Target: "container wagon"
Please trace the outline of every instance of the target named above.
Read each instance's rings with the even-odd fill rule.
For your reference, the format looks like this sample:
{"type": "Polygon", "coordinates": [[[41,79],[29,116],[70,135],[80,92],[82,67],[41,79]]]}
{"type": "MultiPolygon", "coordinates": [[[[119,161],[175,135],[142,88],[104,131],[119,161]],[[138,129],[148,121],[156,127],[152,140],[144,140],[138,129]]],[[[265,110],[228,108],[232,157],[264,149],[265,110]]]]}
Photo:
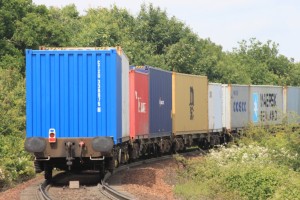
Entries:
{"type": "MultiPolygon", "coordinates": [[[[148,75],[148,83],[138,82],[137,90],[139,87],[144,88],[144,91],[148,91],[148,101],[149,105],[145,107],[149,109],[149,119],[148,123],[143,123],[148,126],[148,134],[144,135],[143,137],[139,136],[139,140],[134,141],[133,148],[133,152],[139,151],[141,155],[149,155],[154,154],[169,153],[171,150],[173,145],[172,128],[172,120],[171,116],[172,104],[172,72],[149,66],[131,66],[131,69],[135,71],[136,75],[139,73],[144,73],[148,75]],[[149,88],[145,88],[146,85],[149,88]]],[[[139,119],[138,123],[142,122],[139,119]]],[[[135,91],[129,91],[132,93],[135,91]]]]}
{"type": "Polygon", "coordinates": [[[190,146],[196,144],[204,148],[208,148],[210,145],[210,140],[211,138],[209,134],[208,119],[208,80],[206,76],[200,76],[177,73],[173,72],[172,77],[172,121],[174,138],[176,146],[175,147],[176,150],[183,150],[186,146],[190,146]]]}
{"type": "Polygon", "coordinates": [[[130,70],[129,75],[129,82],[130,88],[129,92],[130,96],[130,135],[132,143],[132,150],[129,158],[135,159],[139,158],[143,153],[147,148],[143,148],[143,141],[149,139],[149,78],[147,73],[139,72],[134,70],[130,70]]]}
{"type": "Polygon", "coordinates": [[[105,163],[110,169],[120,161],[128,158],[127,148],[122,145],[129,140],[129,110],[128,106],[129,102],[129,81],[128,77],[129,69],[129,61],[120,47],[115,48],[45,48],[41,50],[26,50],[26,134],[25,149],[34,154],[36,171],[45,171],[45,179],[51,179],[53,167],[65,170],[69,169],[81,170],[90,169],[99,170],[102,174],[105,163]]]}

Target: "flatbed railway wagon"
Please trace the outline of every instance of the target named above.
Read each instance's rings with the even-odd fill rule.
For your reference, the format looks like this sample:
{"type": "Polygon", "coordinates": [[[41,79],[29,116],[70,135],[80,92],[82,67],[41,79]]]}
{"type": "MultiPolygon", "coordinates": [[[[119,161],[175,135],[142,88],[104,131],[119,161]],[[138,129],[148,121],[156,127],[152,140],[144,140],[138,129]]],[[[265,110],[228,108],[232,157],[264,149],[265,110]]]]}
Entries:
{"type": "Polygon", "coordinates": [[[129,81],[128,77],[129,71],[129,61],[120,47],[115,48],[63,48],[59,49],[47,48],[40,50],[26,50],[26,134],[25,149],[34,154],[36,171],[45,171],[45,179],[51,179],[53,167],[65,170],[98,170],[102,173],[107,165],[115,165],[114,154],[119,153],[123,146],[115,147],[129,140],[129,81]]]}
{"type": "Polygon", "coordinates": [[[133,142],[132,146],[133,152],[132,156],[133,160],[141,155],[157,155],[165,153],[170,153],[172,150],[173,141],[172,128],[172,120],[171,116],[172,106],[172,72],[149,66],[131,66],[130,79],[130,95],[131,107],[131,113],[135,113],[135,115],[131,115],[130,119],[131,121],[131,137],[133,142]],[[134,76],[136,80],[132,80],[134,76]],[[147,81],[143,80],[147,77],[147,81]]]}

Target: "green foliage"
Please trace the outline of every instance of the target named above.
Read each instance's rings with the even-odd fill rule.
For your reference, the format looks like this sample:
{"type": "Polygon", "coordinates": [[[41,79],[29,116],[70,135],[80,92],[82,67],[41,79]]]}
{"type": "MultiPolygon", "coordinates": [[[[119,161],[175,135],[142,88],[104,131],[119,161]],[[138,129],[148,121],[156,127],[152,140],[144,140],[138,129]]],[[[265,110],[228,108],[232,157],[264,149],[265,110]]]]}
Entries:
{"type": "MultiPolygon", "coordinates": [[[[230,52],[223,52],[221,46],[217,45],[208,39],[201,38],[182,22],[174,17],[169,17],[166,11],[149,4],[143,4],[136,17],[126,10],[118,7],[89,9],[86,15],[80,16],[74,4],[69,5],[62,8],[47,7],[43,5],[34,5],[31,0],[0,0],[0,138],[0,151],[1,155],[0,174],[0,188],[23,177],[32,176],[32,168],[29,155],[24,152],[21,142],[24,138],[25,126],[25,70],[24,53],[26,48],[36,49],[40,46],[122,46],[130,60],[132,65],[149,65],[179,72],[209,76],[209,81],[225,83],[251,84],[300,85],[300,64],[279,54],[279,45],[271,41],[263,43],[254,39],[239,42],[239,47],[230,52]],[[10,145],[16,143],[15,149],[10,145]],[[9,152],[10,147],[13,151],[9,152]]],[[[247,189],[258,186],[260,182],[251,182],[241,191],[235,188],[240,183],[245,182],[250,178],[255,180],[268,179],[260,186],[262,190],[256,190],[262,199],[271,195],[276,199],[285,198],[297,194],[293,188],[297,188],[298,182],[293,180],[286,184],[291,187],[277,187],[277,182],[286,183],[281,180],[272,178],[282,172],[273,170],[273,164],[282,165],[300,172],[299,133],[298,129],[291,134],[284,134],[292,129],[286,127],[271,137],[268,131],[253,129],[246,133],[255,143],[272,150],[270,154],[271,162],[270,174],[265,176],[266,171],[259,173],[257,179],[253,174],[260,170],[254,166],[253,171],[245,166],[245,170],[234,179],[223,180],[214,177],[229,177],[218,166],[208,159],[201,167],[187,167],[190,173],[194,170],[192,179],[196,181],[192,186],[199,188],[197,196],[216,198],[223,194],[227,194],[228,199],[234,199],[249,198],[246,193],[252,194],[247,189]],[[264,187],[268,180],[274,181],[275,185],[271,184],[270,188],[264,187]],[[200,178],[204,178],[205,182],[201,183],[200,178]],[[274,187],[281,192],[274,192],[274,187]],[[209,192],[214,190],[214,194],[209,192]]],[[[178,193],[183,194],[191,189],[188,183],[184,191],[177,187],[178,193]]],[[[189,164],[182,160],[184,167],[189,164]]],[[[242,143],[250,142],[243,138],[242,143]]],[[[228,175],[234,171],[227,171],[228,175]]]]}
{"type": "Polygon", "coordinates": [[[31,4],[31,0],[0,0],[0,39],[10,39],[12,36],[14,32],[15,28],[15,21],[19,20],[26,15],[27,12],[30,11],[32,5],[31,4]]]}
{"type": "Polygon", "coordinates": [[[19,71],[13,68],[9,69],[4,69],[0,68],[0,125],[1,123],[0,130],[0,135],[6,135],[13,134],[23,136],[25,131],[25,81],[19,72],[19,71]]]}
{"type": "Polygon", "coordinates": [[[0,153],[1,157],[0,170],[0,191],[10,186],[15,183],[18,183],[28,179],[34,176],[34,169],[32,159],[30,154],[24,151],[24,138],[19,136],[9,135],[8,136],[0,135],[0,153]]]}
{"type": "Polygon", "coordinates": [[[186,33],[191,31],[189,29],[185,28],[184,24],[180,22],[173,16],[170,20],[168,17],[166,11],[162,11],[159,7],[155,8],[152,4],[147,5],[142,5],[136,21],[136,26],[135,33],[138,40],[153,44],[155,49],[154,54],[162,54],[165,52],[165,48],[169,46],[178,42],[182,38],[183,38],[186,33]]]}
{"type": "MultiPolygon", "coordinates": [[[[202,39],[183,23],[174,17],[169,17],[166,11],[149,4],[143,4],[138,15],[134,16],[124,9],[118,7],[89,9],[86,15],[80,16],[75,6],[71,4],[60,9],[51,7],[37,6],[26,0],[9,0],[3,4],[3,18],[1,26],[6,26],[0,32],[0,42],[4,47],[0,52],[0,56],[9,55],[15,57],[15,49],[19,51],[18,55],[27,48],[35,49],[42,45],[51,46],[122,46],[130,60],[132,65],[149,65],[179,72],[202,75],[206,75],[210,81],[225,83],[252,84],[265,84],[284,85],[288,84],[299,85],[299,64],[293,63],[293,59],[288,59],[284,56],[279,54],[279,45],[271,41],[263,43],[253,38],[248,41],[244,40],[239,43],[239,47],[230,52],[222,52],[222,47],[213,43],[208,39],[202,39]],[[17,10],[19,14],[9,15],[4,13],[17,10]],[[21,2],[22,7],[16,5],[17,1],[21,2]]],[[[24,64],[20,70],[24,73],[24,64]]]]}
{"type": "Polygon", "coordinates": [[[179,176],[178,178],[179,182],[174,189],[175,193],[182,199],[297,199],[300,194],[300,188],[299,183],[300,177],[299,173],[289,169],[284,163],[278,163],[274,156],[275,152],[271,149],[254,145],[242,145],[238,146],[232,146],[232,148],[227,148],[223,147],[219,149],[213,150],[204,158],[181,161],[184,158],[176,159],[181,163],[187,163],[184,168],[178,172],[179,176]]]}
{"type": "Polygon", "coordinates": [[[291,65],[291,69],[288,76],[289,76],[289,82],[288,80],[289,85],[294,85],[299,86],[300,84],[300,63],[296,63],[296,64],[291,65]]]}
{"type": "Polygon", "coordinates": [[[245,135],[239,142],[243,144],[255,143],[261,146],[268,148],[272,150],[272,157],[273,161],[279,164],[287,166],[292,169],[296,171],[300,172],[300,128],[298,124],[287,124],[279,126],[272,126],[267,129],[263,127],[257,126],[250,126],[250,128],[246,130],[245,135]]]}
{"type": "Polygon", "coordinates": [[[22,49],[29,48],[37,49],[40,45],[51,46],[68,46],[70,39],[77,30],[75,21],[78,17],[78,13],[74,6],[69,6],[62,9],[51,8],[50,10],[42,10],[42,8],[38,9],[34,12],[29,13],[24,17],[16,23],[16,30],[13,36],[13,39],[18,47],[22,49]]]}
{"type": "Polygon", "coordinates": [[[0,0],[0,47],[1,45],[0,52],[0,68],[8,68],[14,65],[14,67],[18,67],[20,71],[24,70],[23,65],[24,67],[23,60],[20,67],[20,62],[22,55],[22,51],[16,47],[14,42],[12,38],[16,29],[16,22],[22,19],[26,14],[32,10],[32,4],[31,0],[0,0]]]}
{"type": "Polygon", "coordinates": [[[262,126],[250,126],[244,133],[242,137],[237,142],[238,146],[233,145],[229,148],[222,147],[211,151],[205,158],[186,160],[182,157],[176,158],[179,163],[185,163],[183,168],[178,172],[179,176],[178,178],[179,182],[174,189],[175,193],[182,199],[298,199],[300,195],[300,172],[300,129],[299,125],[292,123],[291,121],[280,126],[270,126],[266,128],[262,126]]]}
{"type": "MultiPolygon", "coordinates": [[[[4,68],[4,65],[0,70],[0,125],[0,153],[1,157],[0,170],[0,191],[18,182],[21,182],[33,176],[34,172],[33,164],[31,156],[24,150],[25,116],[25,81],[23,77],[19,72],[18,67],[14,68],[4,68]]],[[[10,60],[18,61],[8,56],[6,62],[10,60]]],[[[2,59],[0,66],[5,63],[2,59]]]]}
{"type": "Polygon", "coordinates": [[[241,194],[241,196],[247,197],[249,199],[267,199],[273,196],[278,186],[282,184],[281,180],[278,177],[284,176],[281,171],[272,166],[247,165],[244,164],[239,166],[241,170],[236,170],[234,171],[230,170],[225,180],[226,186],[230,189],[234,190],[241,194]]]}
{"type": "Polygon", "coordinates": [[[118,46],[122,45],[123,38],[128,34],[132,33],[131,29],[133,28],[133,17],[129,15],[126,9],[121,9],[114,7],[110,9],[105,8],[93,9],[89,9],[86,15],[82,17],[79,23],[80,29],[78,34],[72,40],[72,44],[79,46],[98,46],[96,47],[118,46]]]}
{"type": "Polygon", "coordinates": [[[197,54],[196,46],[193,44],[187,43],[186,37],[177,43],[171,46],[168,50],[167,55],[166,53],[166,58],[168,66],[170,66],[169,70],[175,71],[178,72],[191,74],[193,72],[193,68],[195,65],[195,63],[199,57],[199,54],[197,54]]]}
{"type": "Polygon", "coordinates": [[[229,83],[249,84],[260,85],[284,85],[292,83],[299,85],[300,82],[296,82],[290,79],[291,68],[293,70],[293,63],[284,56],[278,53],[278,45],[273,42],[269,40],[264,44],[252,37],[248,42],[244,40],[239,43],[239,48],[235,48],[232,52],[228,52],[224,58],[219,64],[218,66],[224,75],[221,79],[222,81],[226,81],[229,83]]]}

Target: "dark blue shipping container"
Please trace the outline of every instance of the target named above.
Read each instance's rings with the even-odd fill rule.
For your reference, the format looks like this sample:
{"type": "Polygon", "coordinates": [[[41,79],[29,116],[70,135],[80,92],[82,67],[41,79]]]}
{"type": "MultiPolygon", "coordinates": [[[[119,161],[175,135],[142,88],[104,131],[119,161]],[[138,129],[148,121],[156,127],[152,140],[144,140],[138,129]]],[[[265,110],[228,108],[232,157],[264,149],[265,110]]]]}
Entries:
{"type": "Polygon", "coordinates": [[[171,116],[172,104],[172,72],[166,71],[148,66],[138,66],[130,68],[149,74],[149,125],[150,137],[162,136],[166,136],[171,135],[172,131],[172,120],[171,116]]]}
{"type": "Polygon", "coordinates": [[[27,138],[32,137],[39,137],[48,138],[49,130],[55,130],[57,138],[61,138],[96,137],[96,136],[113,137],[115,143],[120,142],[122,135],[122,101],[121,66],[122,68],[121,58],[115,49],[110,49],[106,50],[26,50],[26,132],[27,138]]]}

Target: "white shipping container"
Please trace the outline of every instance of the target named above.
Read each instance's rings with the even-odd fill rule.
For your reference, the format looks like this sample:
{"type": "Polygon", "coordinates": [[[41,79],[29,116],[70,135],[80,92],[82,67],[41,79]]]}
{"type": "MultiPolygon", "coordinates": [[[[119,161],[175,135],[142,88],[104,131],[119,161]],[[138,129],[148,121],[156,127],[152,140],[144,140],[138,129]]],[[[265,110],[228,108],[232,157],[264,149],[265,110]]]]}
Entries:
{"type": "Polygon", "coordinates": [[[230,105],[230,91],[231,87],[229,85],[225,84],[223,84],[222,87],[222,124],[223,128],[225,128],[229,130],[231,129],[231,122],[230,105]]]}
{"type": "Polygon", "coordinates": [[[127,57],[124,52],[120,49],[119,48],[119,52],[122,60],[122,74],[121,72],[122,80],[122,136],[124,142],[130,138],[130,128],[129,123],[130,125],[129,118],[129,61],[127,57]]]}
{"type": "Polygon", "coordinates": [[[300,113],[300,87],[287,87],[286,90],[286,100],[287,104],[286,111],[288,115],[290,123],[291,122],[300,122],[300,117],[299,119],[300,113]]]}
{"type": "Polygon", "coordinates": [[[208,93],[208,97],[209,115],[209,128],[210,132],[218,132],[222,131],[223,126],[222,119],[222,84],[214,83],[209,83],[208,89],[209,89],[208,93]]]}
{"type": "Polygon", "coordinates": [[[282,118],[284,110],[283,87],[277,86],[257,86],[251,85],[250,88],[250,121],[254,123],[254,124],[258,124],[260,123],[263,125],[278,124],[282,122],[282,118]]]}
{"type": "Polygon", "coordinates": [[[231,129],[237,129],[237,130],[247,126],[249,122],[249,86],[247,85],[230,85],[231,89],[230,90],[230,102],[231,124],[231,129]]]}

